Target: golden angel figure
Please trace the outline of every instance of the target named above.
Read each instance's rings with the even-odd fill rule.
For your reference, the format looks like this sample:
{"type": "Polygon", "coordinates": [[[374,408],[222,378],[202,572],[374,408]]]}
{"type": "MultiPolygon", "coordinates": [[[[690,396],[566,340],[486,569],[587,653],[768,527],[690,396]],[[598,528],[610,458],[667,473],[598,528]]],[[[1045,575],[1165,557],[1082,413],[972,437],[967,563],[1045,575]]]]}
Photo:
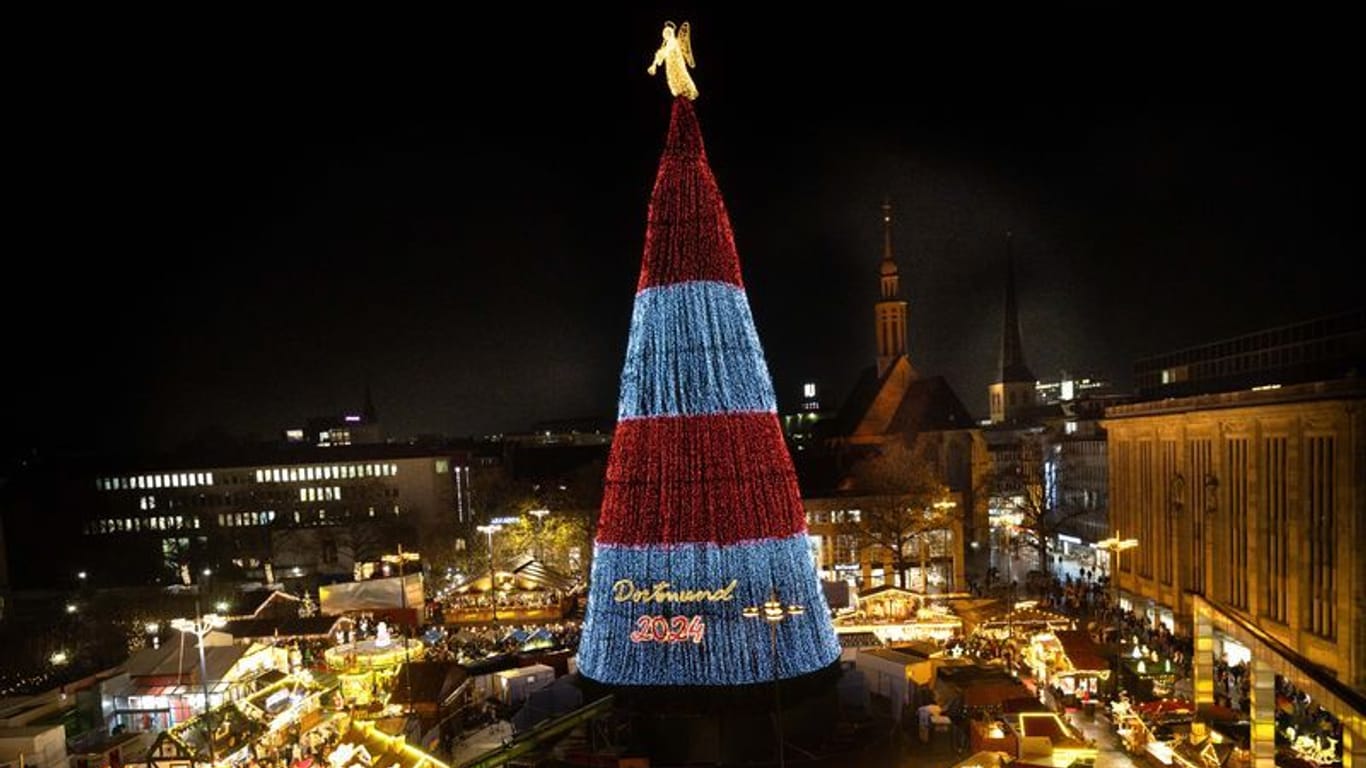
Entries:
{"type": "Polygon", "coordinates": [[[690,44],[690,24],[685,21],[677,29],[672,21],[666,21],[662,33],[663,41],[647,71],[653,76],[662,62],[665,66],[666,76],[671,93],[675,96],[681,96],[694,101],[698,96],[698,91],[687,69],[695,66],[690,44]]]}

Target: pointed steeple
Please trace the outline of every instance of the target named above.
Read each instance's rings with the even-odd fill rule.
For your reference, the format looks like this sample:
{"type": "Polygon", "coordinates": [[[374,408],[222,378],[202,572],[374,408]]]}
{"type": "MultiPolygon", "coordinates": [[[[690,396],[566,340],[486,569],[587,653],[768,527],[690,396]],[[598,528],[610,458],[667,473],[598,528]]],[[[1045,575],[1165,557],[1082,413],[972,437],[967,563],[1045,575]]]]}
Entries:
{"type": "Polygon", "coordinates": [[[899,292],[899,270],[894,258],[892,243],[892,207],[889,199],[885,199],[882,205],[882,211],[884,227],[884,243],[882,260],[880,265],[881,285],[881,298],[886,299],[897,299],[899,292]]]}
{"type": "Polygon", "coordinates": [[[1018,311],[1015,287],[1013,263],[1013,233],[1008,232],[1006,240],[1005,294],[1004,303],[1002,339],[999,382],[1024,382],[1035,383],[1036,379],[1025,362],[1019,327],[1018,311]]]}
{"type": "Polygon", "coordinates": [[[1034,406],[1036,394],[1035,387],[1037,380],[1025,361],[1020,333],[1013,264],[1013,233],[1008,232],[1006,238],[1005,286],[1002,334],[998,375],[994,383],[989,386],[989,400],[992,423],[998,423],[1018,420],[1022,411],[1034,406]]]}
{"type": "Polygon", "coordinates": [[[367,382],[365,389],[363,412],[364,423],[373,424],[378,422],[377,412],[373,400],[370,386],[367,382]]]}
{"type": "Polygon", "coordinates": [[[900,298],[899,283],[899,269],[894,257],[892,242],[892,208],[890,199],[885,199],[882,205],[882,212],[884,235],[883,255],[879,266],[881,299],[875,305],[875,336],[877,340],[877,360],[879,377],[883,376],[898,358],[907,354],[907,321],[908,303],[900,298]]]}

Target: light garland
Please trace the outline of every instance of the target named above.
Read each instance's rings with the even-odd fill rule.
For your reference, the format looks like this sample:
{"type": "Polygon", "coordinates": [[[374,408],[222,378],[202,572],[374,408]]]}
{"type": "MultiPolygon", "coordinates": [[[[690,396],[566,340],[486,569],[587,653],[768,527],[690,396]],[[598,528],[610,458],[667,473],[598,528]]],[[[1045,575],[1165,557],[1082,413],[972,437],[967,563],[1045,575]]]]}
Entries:
{"type": "Polygon", "coordinates": [[[743,412],[776,412],[776,398],[744,290],[734,284],[706,281],[695,281],[642,289],[636,297],[621,384],[618,415],[621,420],[643,417],[743,412]]]}
{"type": "Polygon", "coordinates": [[[775,414],[728,414],[702,417],[641,419],[618,423],[607,468],[597,542],[615,544],[670,544],[688,542],[736,543],[742,541],[791,536],[807,529],[796,478],[775,414]]]}
{"type": "Polygon", "coordinates": [[[644,254],[637,289],[690,281],[717,281],[743,286],[733,232],[725,206],[707,160],[695,112],[690,102],[675,98],[668,138],[656,179],[649,208],[644,254]]]}

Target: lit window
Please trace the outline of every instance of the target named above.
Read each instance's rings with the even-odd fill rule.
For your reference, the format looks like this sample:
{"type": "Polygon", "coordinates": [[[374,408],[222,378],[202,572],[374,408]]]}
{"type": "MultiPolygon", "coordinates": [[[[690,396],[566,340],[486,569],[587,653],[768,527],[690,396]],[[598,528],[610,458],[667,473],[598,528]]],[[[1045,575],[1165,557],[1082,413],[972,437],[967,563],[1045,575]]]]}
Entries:
{"type": "Polygon", "coordinates": [[[310,489],[304,488],[299,488],[299,501],[309,501],[308,492],[310,489]]]}

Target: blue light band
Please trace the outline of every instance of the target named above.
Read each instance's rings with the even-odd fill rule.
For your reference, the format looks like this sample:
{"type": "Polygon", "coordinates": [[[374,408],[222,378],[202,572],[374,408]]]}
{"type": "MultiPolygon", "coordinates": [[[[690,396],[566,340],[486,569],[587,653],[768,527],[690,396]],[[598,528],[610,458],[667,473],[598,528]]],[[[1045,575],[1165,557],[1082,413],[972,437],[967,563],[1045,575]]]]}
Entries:
{"type": "Polygon", "coordinates": [[[775,677],[769,625],[764,619],[743,617],[742,608],[762,605],[775,591],[783,605],[800,604],[806,611],[776,623],[777,677],[789,678],[821,670],[841,655],[824,594],[815,573],[808,537],[803,533],[795,536],[723,546],[708,544],[634,547],[595,545],[588,607],[578,653],[578,669],[588,678],[612,685],[731,685],[769,682],[775,677]],[[706,628],[702,643],[633,642],[630,638],[641,615],[701,616],[706,628]],[[729,599],[685,602],[624,602],[614,599],[613,586],[625,578],[644,590],[666,580],[673,590],[717,590],[737,581],[729,599]]]}
{"type": "Polygon", "coordinates": [[[776,398],[744,289],[729,283],[695,281],[645,288],[636,295],[620,392],[618,419],[744,412],[776,412],[776,398]]]}

